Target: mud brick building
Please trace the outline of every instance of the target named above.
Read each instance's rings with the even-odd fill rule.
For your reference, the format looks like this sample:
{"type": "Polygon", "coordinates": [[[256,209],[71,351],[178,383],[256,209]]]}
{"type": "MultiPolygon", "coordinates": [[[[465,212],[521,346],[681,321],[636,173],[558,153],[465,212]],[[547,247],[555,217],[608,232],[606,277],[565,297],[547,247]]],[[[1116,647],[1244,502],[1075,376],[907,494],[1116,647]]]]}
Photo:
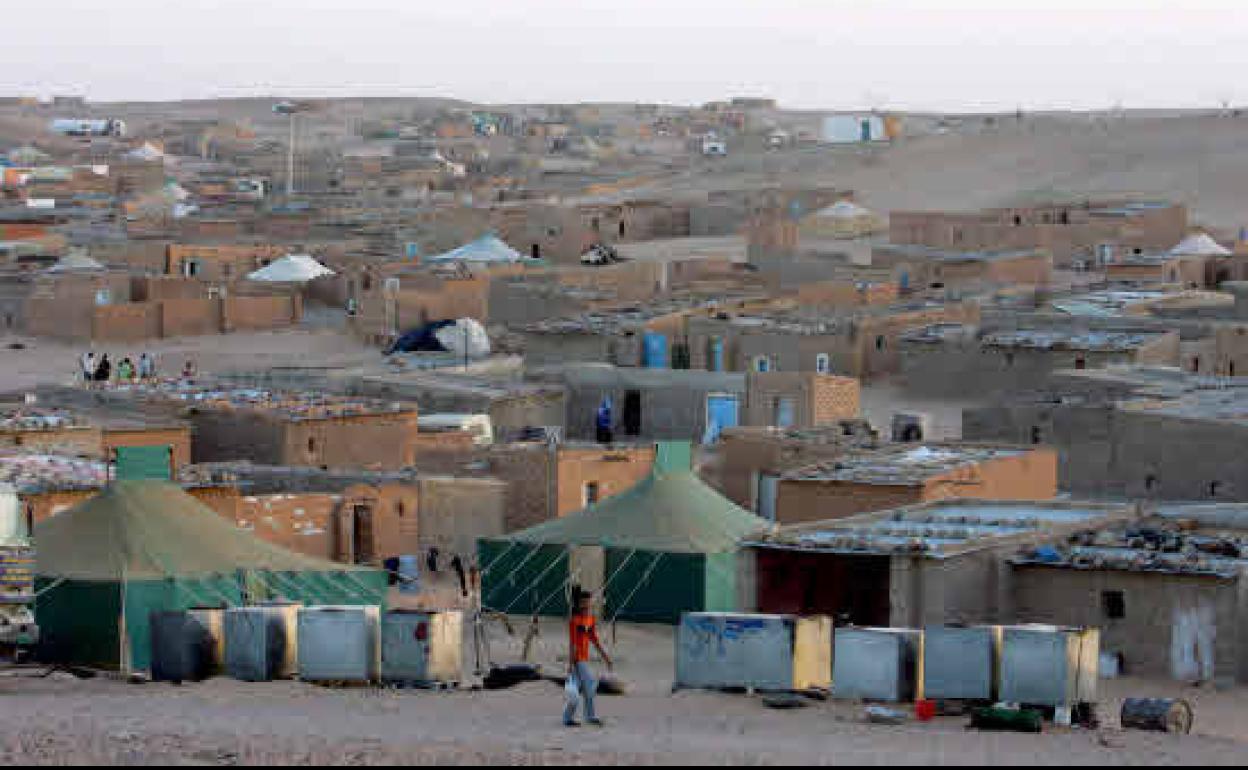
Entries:
{"type": "Polygon", "coordinates": [[[835,519],[868,512],[919,504],[947,498],[1002,500],[1049,500],[1057,494],[1057,456],[1051,449],[953,443],[896,446],[856,452],[788,471],[779,477],[774,519],[782,524],[835,519]]]}

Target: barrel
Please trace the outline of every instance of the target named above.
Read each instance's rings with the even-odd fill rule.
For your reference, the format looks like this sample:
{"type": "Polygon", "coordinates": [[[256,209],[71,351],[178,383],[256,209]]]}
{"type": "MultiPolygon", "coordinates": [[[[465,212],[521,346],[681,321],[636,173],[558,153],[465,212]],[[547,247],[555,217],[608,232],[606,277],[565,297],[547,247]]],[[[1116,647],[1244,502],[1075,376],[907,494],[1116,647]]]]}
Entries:
{"type": "Polygon", "coordinates": [[[1038,711],[1027,709],[1010,709],[998,707],[983,707],[974,709],[971,714],[971,721],[970,726],[974,729],[990,731],[1001,731],[1031,733],[1042,733],[1042,717],[1038,711]]]}
{"type": "Polygon", "coordinates": [[[1124,701],[1120,716],[1120,723],[1123,728],[1180,734],[1190,733],[1194,719],[1193,712],[1187,700],[1166,698],[1129,698],[1124,701]]]}
{"type": "Polygon", "coordinates": [[[420,579],[419,561],[417,555],[399,555],[398,560],[398,571],[400,593],[420,593],[420,579]]]}

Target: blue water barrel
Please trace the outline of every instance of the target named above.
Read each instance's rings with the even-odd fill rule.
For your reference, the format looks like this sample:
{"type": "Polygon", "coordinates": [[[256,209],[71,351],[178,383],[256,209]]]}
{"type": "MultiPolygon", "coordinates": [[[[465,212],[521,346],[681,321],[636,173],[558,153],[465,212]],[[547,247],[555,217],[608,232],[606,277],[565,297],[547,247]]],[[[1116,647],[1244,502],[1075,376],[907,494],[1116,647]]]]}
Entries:
{"type": "Polygon", "coordinates": [[[398,570],[400,593],[418,593],[420,589],[419,580],[419,558],[415,555],[399,555],[398,560],[398,570]]]}
{"type": "Polygon", "coordinates": [[[665,335],[653,332],[646,332],[643,338],[642,363],[643,368],[662,369],[668,368],[668,353],[667,340],[665,335]]]}
{"type": "Polygon", "coordinates": [[[708,346],[708,371],[720,372],[724,371],[724,344],[721,338],[716,337],[711,339],[708,346]]]}

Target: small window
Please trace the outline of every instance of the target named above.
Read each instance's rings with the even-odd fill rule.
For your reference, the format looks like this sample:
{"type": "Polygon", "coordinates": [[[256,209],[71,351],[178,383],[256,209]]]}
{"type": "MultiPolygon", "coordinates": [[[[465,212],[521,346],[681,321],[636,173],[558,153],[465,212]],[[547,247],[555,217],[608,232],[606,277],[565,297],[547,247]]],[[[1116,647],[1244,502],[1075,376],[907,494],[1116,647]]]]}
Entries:
{"type": "Polygon", "coordinates": [[[600,498],[599,482],[593,481],[584,483],[583,492],[583,506],[587,507],[597,502],[600,498]]]}
{"type": "Polygon", "coordinates": [[[1222,487],[1222,482],[1214,480],[1209,483],[1208,493],[1210,498],[1216,498],[1218,497],[1222,487]]]}
{"type": "Polygon", "coordinates": [[[1032,426],[1030,433],[1031,442],[1033,445],[1042,443],[1042,429],[1038,426],[1032,426]]]}
{"type": "Polygon", "coordinates": [[[876,337],[875,346],[878,351],[882,351],[885,350],[886,344],[886,340],[884,336],[881,335],[876,337]]]}
{"type": "Polygon", "coordinates": [[[825,374],[829,373],[831,369],[830,364],[830,356],[826,353],[819,353],[816,357],[815,365],[816,373],[825,374]]]}
{"type": "Polygon", "coordinates": [[[1156,492],[1159,488],[1159,478],[1154,474],[1148,474],[1145,479],[1144,486],[1145,484],[1145,490],[1149,492],[1156,492]]]}
{"type": "Polygon", "coordinates": [[[316,450],[316,441],[314,437],[309,437],[307,441],[307,450],[309,454],[314,454],[316,450]]]}
{"type": "Polygon", "coordinates": [[[1114,590],[1102,592],[1102,604],[1103,614],[1106,619],[1117,620],[1125,618],[1125,597],[1122,591],[1114,590]]]}
{"type": "Polygon", "coordinates": [[[396,503],[396,512],[398,517],[403,518],[405,515],[405,507],[404,502],[400,501],[396,503]]]}
{"type": "Polygon", "coordinates": [[[765,373],[771,371],[771,361],[767,356],[763,355],[755,356],[754,365],[754,371],[761,373],[765,373]]]}
{"type": "Polygon", "coordinates": [[[1083,356],[1077,356],[1075,360],[1075,370],[1083,370],[1087,368],[1086,358],[1083,356]]]}

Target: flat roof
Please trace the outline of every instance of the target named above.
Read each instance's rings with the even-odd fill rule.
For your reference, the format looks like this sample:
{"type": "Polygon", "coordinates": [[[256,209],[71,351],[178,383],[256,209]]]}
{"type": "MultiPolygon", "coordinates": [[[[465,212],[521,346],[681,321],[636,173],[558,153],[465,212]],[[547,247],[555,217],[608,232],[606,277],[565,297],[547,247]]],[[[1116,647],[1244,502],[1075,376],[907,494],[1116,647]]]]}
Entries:
{"type": "Polygon", "coordinates": [[[1129,412],[1159,414],[1178,418],[1222,422],[1248,423],[1248,387],[1230,387],[1214,389],[1194,389],[1175,397],[1142,397],[1123,400],[1118,405],[1119,409],[1129,412]]]}
{"type": "Polygon", "coordinates": [[[953,263],[966,262],[990,262],[1043,256],[1043,252],[1038,249],[992,250],[957,250],[918,244],[900,244],[885,243],[876,245],[875,250],[912,255],[932,261],[953,263]]]}
{"type": "Polygon", "coordinates": [[[1009,561],[1015,565],[1091,571],[1119,571],[1232,578],[1243,574],[1248,567],[1248,532],[1227,530],[1216,526],[1199,526],[1208,523],[1192,516],[1163,515],[1129,522],[1120,522],[1097,530],[1074,533],[1065,543],[1047,544],[1025,549],[1009,561]],[[1197,529],[1189,528],[1192,521],[1197,523],[1197,529]]]}
{"type": "Polygon", "coordinates": [[[1133,508],[1122,504],[1020,501],[944,500],[852,517],[784,527],[761,540],[749,544],[754,546],[846,555],[910,555],[931,558],[946,558],[990,547],[1009,544],[1011,540],[1094,527],[1132,515],[1133,508]]]}
{"type": "Polygon", "coordinates": [[[753,329],[806,335],[839,334],[845,333],[854,328],[857,320],[868,318],[878,318],[958,307],[959,303],[948,303],[931,300],[920,300],[911,302],[882,305],[857,306],[832,314],[793,310],[757,311],[747,311],[730,314],[727,318],[691,319],[691,323],[710,320],[728,324],[739,330],[753,329]]]}
{"type": "Polygon", "coordinates": [[[878,485],[893,485],[914,486],[920,485],[927,479],[960,468],[998,459],[1021,456],[1033,450],[1028,448],[993,445],[953,444],[921,444],[896,446],[870,451],[853,453],[836,459],[819,462],[784,474],[782,479],[797,481],[831,481],[878,485]]]}
{"type": "Polygon", "coordinates": [[[1168,332],[1123,332],[1032,328],[990,332],[983,334],[980,341],[983,346],[988,347],[1041,350],[1075,350],[1093,352],[1123,352],[1137,349],[1164,336],[1168,332]]]}
{"type": "Polygon", "coordinates": [[[180,380],[169,380],[153,383],[111,384],[107,392],[141,398],[156,398],[216,409],[265,411],[293,421],[315,420],[361,416],[410,413],[415,411],[414,405],[391,401],[343,396],[316,391],[271,390],[262,388],[220,387],[193,384],[180,380]]]}
{"type": "Polygon", "coordinates": [[[973,340],[983,347],[1040,350],[1073,350],[1093,352],[1118,352],[1134,350],[1163,336],[1166,331],[1125,332],[1081,330],[1052,327],[983,331],[981,326],[961,323],[937,323],[909,330],[898,337],[903,342],[936,344],[948,342],[973,340]]]}
{"type": "Polygon", "coordinates": [[[47,453],[9,453],[0,455],[0,482],[11,484],[21,493],[26,493],[56,490],[96,489],[106,485],[108,478],[108,465],[102,461],[73,456],[47,453]]]}

